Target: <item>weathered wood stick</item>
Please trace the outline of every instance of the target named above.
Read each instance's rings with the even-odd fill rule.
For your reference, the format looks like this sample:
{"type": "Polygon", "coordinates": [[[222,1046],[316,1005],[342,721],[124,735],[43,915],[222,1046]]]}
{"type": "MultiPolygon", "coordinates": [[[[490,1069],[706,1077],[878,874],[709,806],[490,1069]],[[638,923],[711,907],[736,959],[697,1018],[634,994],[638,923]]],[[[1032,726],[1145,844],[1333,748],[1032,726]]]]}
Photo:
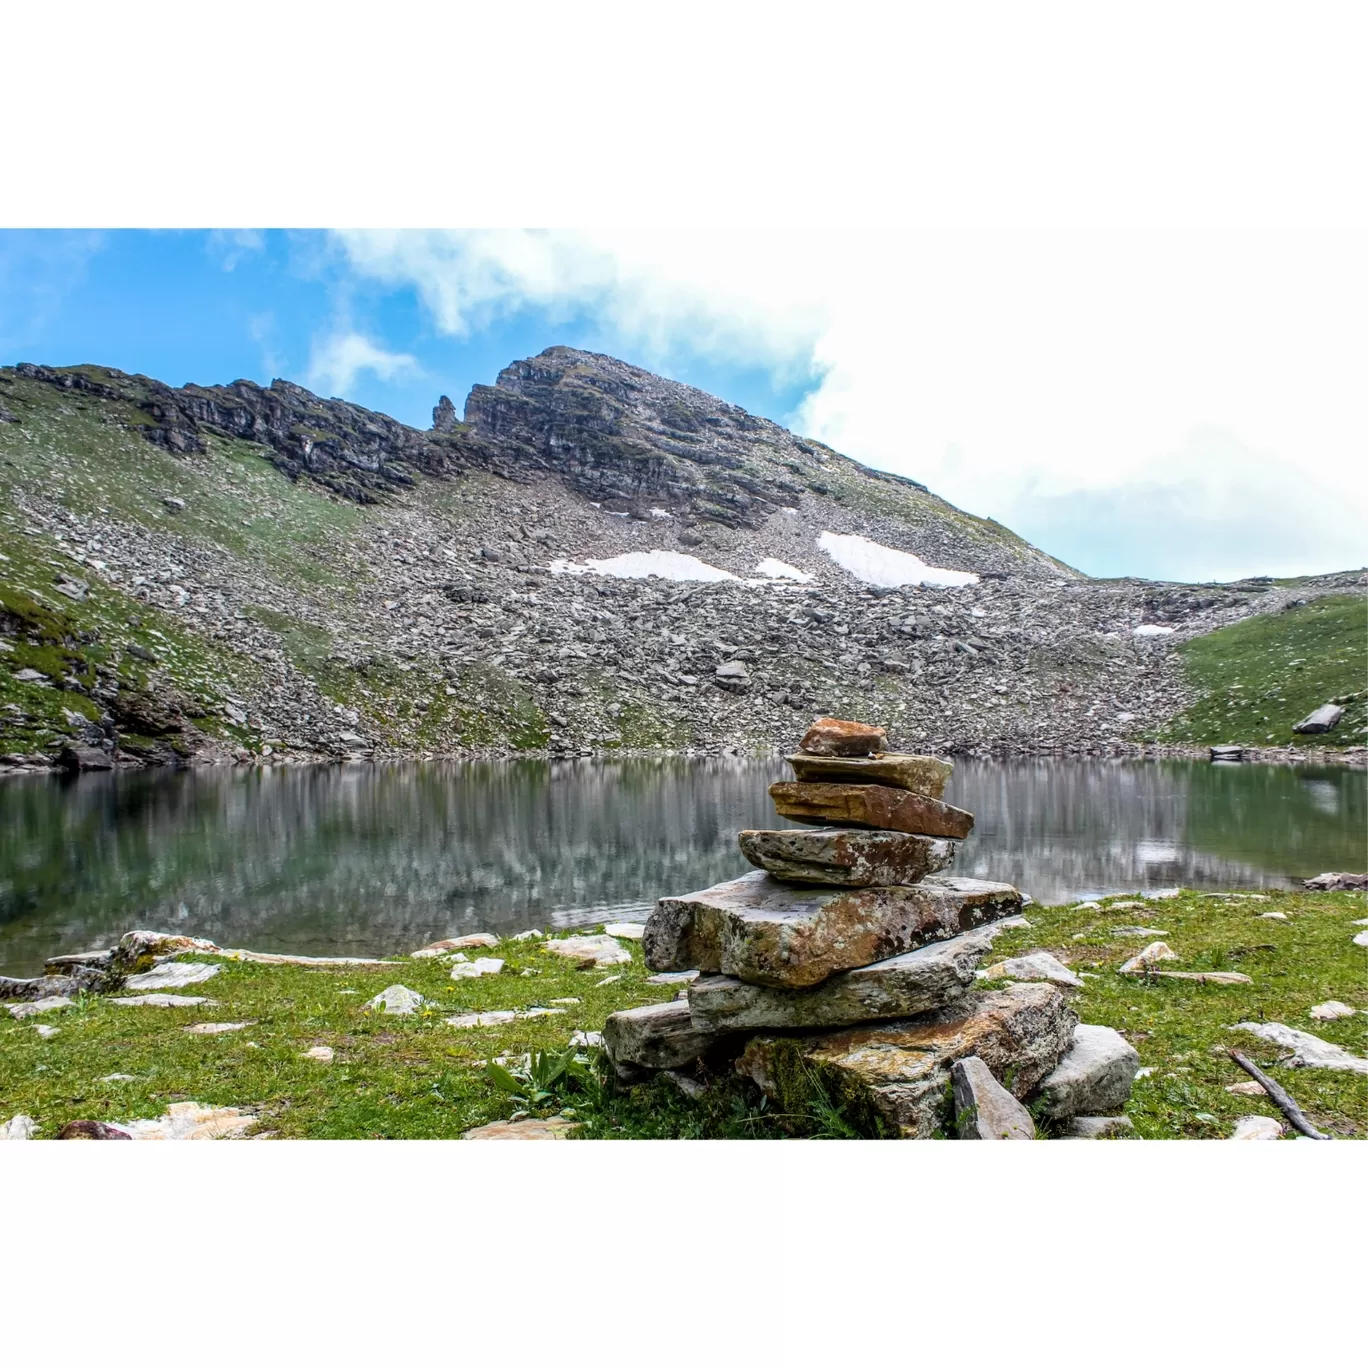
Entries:
{"type": "Polygon", "coordinates": [[[1273,1102],[1297,1131],[1310,1138],[1317,1140],[1331,1140],[1330,1136],[1320,1132],[1313,1126],[1290,1095],[1277,1083],[1237,1050],[1230,1049],[1228,1053],[1233,1061],[1260,1084],[1273,1102]]]}

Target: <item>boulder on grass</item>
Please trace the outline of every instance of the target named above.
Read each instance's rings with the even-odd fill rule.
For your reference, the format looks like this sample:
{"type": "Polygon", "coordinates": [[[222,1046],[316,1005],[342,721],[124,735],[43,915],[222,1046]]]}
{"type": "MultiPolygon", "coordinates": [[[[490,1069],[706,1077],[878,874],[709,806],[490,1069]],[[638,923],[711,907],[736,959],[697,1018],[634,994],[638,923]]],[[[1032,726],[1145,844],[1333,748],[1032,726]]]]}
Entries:
{"type": "Polygon", "coordinates": [[[1136,1071],[1140,1063],[1138,1053],[1117,1031],[1105,1026],[1079,1024],[1074,1030],[1071,1046],[1056,1068],[1041,1082],[1038,1095],[1043,1104],[1042,1113],[1053,1121],[1069,1120],[1077,1116],[1101,1116],[1117,1113],[1129,1101],[1136,1071]]]}
{"type": "Polygon", "coordinates": [[[977,1140],[1035,1140],[1034,1123],[1027,1109],[1000,1084],[984,1062],[975,1055],[955,1062],[951,1069],[951,1077],[955,1127],[958,1138],[977,1140]]]}

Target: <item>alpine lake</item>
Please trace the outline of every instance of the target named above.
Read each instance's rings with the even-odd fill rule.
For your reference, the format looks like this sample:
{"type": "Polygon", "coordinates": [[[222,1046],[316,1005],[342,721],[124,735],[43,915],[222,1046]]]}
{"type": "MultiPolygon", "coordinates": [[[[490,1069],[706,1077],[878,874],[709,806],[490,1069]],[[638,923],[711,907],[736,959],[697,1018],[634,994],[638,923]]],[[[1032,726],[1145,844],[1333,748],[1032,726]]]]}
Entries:
{"type": "MultiPolygon", "coordinates": [[[[664,757],[562,762],[438,763],[154,771],[12,779],[0,785],[0,974],[36,974],[50,955],[106,947],[135,926],[209,937],[219,945],[298,954],[395,956],[445,936],[645,919],[657,897],[690,891],[749,871],[734,835],[740,828],[781,826],[766,796],[769,783],[791,776],[781,759],[664,757]]],[[[950,872],[1012,882],[1041,904],[1180,885],[1196,889],[1292,888],[1322,870],[1363,870],[1368,828],[1368,775],[1362,769],[1129,760],[958,760],[945,798],[977,816],[950,872]]]]}

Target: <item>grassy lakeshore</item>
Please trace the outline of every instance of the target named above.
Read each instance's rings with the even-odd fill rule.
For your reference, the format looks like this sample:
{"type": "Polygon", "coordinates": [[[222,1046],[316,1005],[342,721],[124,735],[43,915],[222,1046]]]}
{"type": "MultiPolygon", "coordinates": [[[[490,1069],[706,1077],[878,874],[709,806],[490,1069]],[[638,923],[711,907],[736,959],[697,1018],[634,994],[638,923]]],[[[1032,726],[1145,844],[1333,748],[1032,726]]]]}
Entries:
{"type": "MultiPolygon", "coordinates": [[[[565,1049],[573,1030],[597,1031],[611,1011],[672,998],[675,987],[651,984],[637,944],[630,965],[583,971],[544,951],[540,941],[504,941],[495,949],[466,951],[504,959],[502,973],[452,982],[447,960],[399,960],[379,966],[332,968],[269,965],[193,956],[223,966],[214,979],[179,992],[214,1000],[192,1008],[124,1007],[94,996],[66,1010],[0,1025],[0,1124],[19,1112],[35,1118],[45,1139],[78,1117],[116,1122],[157,1116],[178,1100],[254,1109],[260,1131],[282,1138],[455,1138],[473,1126],[510,1117],[518,1106],[488,1075],[486,1059],[565,1049]],[[367,999],[396,982],[421,993],[431,1004],[412,1017],[365,1012],[367,999]],[[445,1023],[452,1014],[534,1008],[560,1010],[491,1027],[457,1028],[445,1023]],[[250,1022],[245,1029],[214,1035],[186,1033],[193,1022],[250,1022]],[[331,1063],[303,1057],[317,1045],[334,1049],[331,1063]],[[38,1023],[59,1029],[46,1039],[35,1029],[38,1023]]],[[[1137,1080],[1128,1112],[1142,1138],[1221,1138],[1242,1114],[1278,1115],[1267,1098],[1228,1094],[1226,1086],[1246,1078],[1224,1053],[1233,1045],[1271,1073],[1322,1129],[1337,1137],[1368,1138],[1368,1075],[1278,1066],[1279,1047],[1227,1027],[1241,1021],[1277,1021],[1368,1056],[1368,949],[1352,944],[1357,919],[1368,917],[1368,895],[1275,893],[1243,898],[1188,893],[1118,909],[1110,898],[1102,908],[1030,907],[1030,926],[1003,934],[985,964],[1043,946],[1087,976],[1072,1001],[1081,1021],[1116,1027],[1135,1045],[1149,1074],[1137,1080]],[[1124,978],[1114,971],[1123,960],[1160,938],[1181,957],[1162,968],[1240,971],[1254,982],[1235,986],[1124,978]],[[1331,998],[1355,1008],[1358,1015],[1329,1022],[1308,1018],[1308,1009],[1331,998]],[[1115,927],[1157,927],[1163,935],[1116,936],[1115,927]]],[[[851,1130],[815,1096],[808,1115],[775,1116],[739,1081],[723,1080],[695,1101],[664,1077],[629,1091],[560,1084],[538,1114],[572,1109],[587,1138],[842,1136],[851,1130]]]]}

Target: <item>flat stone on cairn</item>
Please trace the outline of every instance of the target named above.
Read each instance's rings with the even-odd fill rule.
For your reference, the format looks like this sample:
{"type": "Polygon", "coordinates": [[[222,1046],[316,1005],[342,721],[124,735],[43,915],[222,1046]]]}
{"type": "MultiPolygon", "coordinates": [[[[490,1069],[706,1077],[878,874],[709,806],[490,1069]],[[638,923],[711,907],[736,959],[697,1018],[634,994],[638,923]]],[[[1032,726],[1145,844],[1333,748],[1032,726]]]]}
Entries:
{"type": "Polygon", "coordinates": [[[887,753],[875,756],[856,758],[818,756],[799,752],[786,757],[797,779],[804,782],[875,783],[939,799],[953,768],[950,763],[931,756],[887,753]]]}
{"type": "Polygon", "coordinates": [[[819,718],[809,728],[799,743],[802,751],[817,756],[861,757],[881,753],[885,750],[886,729],[851,721],[829,718],[819,718]]]}
{"type": "Polygon", "coordinates": [[[785,882],[861,887],[912,884],[951,865],[956,849],[951,841],[922,835],[831,827],[812,830],[741,831],[738,838],[741,851],[749,862],[785,882]]]}
{"type": "Polygon", "coordinates": [[[1054,1117],[1121,1105],[1134,1064],[1110,1039],[1101,1051],[1068,1006],[1070,989],[1053,982],[1019,982],[991,989],[976,983],[976,970],[993,943],[994,925],[1020,912],[1023,898],[1012,885],[943,875],[974,818],[940,799],[952,766],[933,757],[884,753],[884,729],[824,717],[812,725],[790,762],[798,779],[769,789],[780,815],[817,825],[813,830],[742,831],[739,848],[757,871],[696,893],[660,899],[642,938],[647,965],[656,971],[701,970],[683,998],[612,1014],[602,1030],[606,1050],[624,1079],[702,1059],[713,1070],[729,1060],[786,1112],[805,1113],[813,1078],[861,1129],[909,1137],[953,1133],[957,1126],[946,1099],[956,1064],[960,1095],[976,1099],[960,1130],[966,1138],[1031,1138],[1035,1129],[1018,1102],[1038,1089],[1054,1117]]]}
{"type": "Polygon", "coordinates": [[[792,887],[759,870],[701,892],[661,899],[647,923],[644,941],[646,963],[655,971],[694,968],[772,987],[807,988],[842,970],[858,968],[1021,911],[1022,895],[1009,884],[943,876],[904,886],[854,888],[792,887]]]}
{"type": "Polygon", "coordinates": [[[866,783],[854,784],[777,782],[768,790],[780,816],[806,823],[883,829],[955,839],[967,838],[973,827],[973,815],[936,799],[880,784],[866,783]]]}

